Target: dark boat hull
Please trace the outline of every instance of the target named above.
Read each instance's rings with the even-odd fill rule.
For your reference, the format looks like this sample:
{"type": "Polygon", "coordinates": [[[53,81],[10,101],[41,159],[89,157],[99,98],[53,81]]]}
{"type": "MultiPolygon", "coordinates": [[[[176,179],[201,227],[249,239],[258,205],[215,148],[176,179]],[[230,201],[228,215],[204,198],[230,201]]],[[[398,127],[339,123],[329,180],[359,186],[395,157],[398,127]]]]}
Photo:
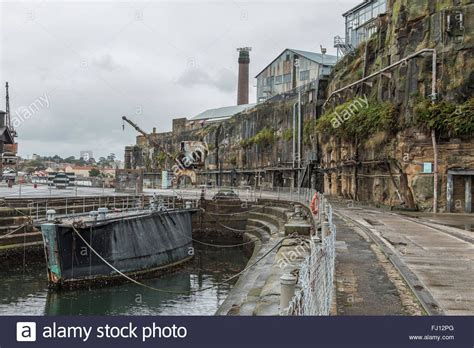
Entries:
{"type": "Polygon", "coordinates": [[[187,260],[193,256],[192,243],[192,225],[191,220],[192,210],[177,210],[166,212],[158,212],[128,217],[100,221],[74,230],[71,225],[50,223],[41,225],[42,233],[44,238],[49,280],[51,285],[62,286],[88,280],[106,280],[123,276],[113,268],[127,275],[137,275],[171,267],[187,260]],[[91,245],[92,251],[87,244],[91,245]],[[108,262],[103,261],[101,257],[108,262]]]}

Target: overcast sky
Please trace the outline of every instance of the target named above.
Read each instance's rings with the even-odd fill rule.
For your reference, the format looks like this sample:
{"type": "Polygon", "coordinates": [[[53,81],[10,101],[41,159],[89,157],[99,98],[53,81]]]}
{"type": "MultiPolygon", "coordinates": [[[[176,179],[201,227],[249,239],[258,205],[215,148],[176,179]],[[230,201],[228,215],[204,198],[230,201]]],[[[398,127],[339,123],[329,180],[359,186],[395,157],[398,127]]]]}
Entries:
{"type": "Polygon", "coordinates": [[[127,125],[122,131],[121,115],[127,115],[148,132],[155,126],[160,131],[170,131],[172,118],[191,117],[207,109],[236,104],[237,70],[237,47],[252,46],[250,69],[251,78],[250,101],[255,102],[255,75],[287,47],[318,52],[321,44],[334,54],[333,37],[344,33],[342,13],[358,4],[360,0],[269,1],[249,2],[221,0],[212,2],[188,1],[114,2],[51,2],[47,1],[27,2],[4,2],[0,4],[0,78],[1,84],[0,109],[5,109],[4,82],[9,81],[11,113],[18,127],[19,153],[26,158],[34,153],[45,155],[78,156],[81,150],[92,150],[96,158],[113,152],[122,160],[124,146],[134,143],[137,133],[127,125]]]}

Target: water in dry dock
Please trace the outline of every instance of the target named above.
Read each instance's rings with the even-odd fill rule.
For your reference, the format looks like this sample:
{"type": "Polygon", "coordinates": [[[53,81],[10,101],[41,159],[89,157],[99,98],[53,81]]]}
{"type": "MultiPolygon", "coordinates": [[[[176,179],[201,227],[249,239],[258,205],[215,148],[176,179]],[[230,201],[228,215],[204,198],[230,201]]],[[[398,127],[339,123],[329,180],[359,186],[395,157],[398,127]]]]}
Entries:
{"type": "Polygon", "coordinates": [[[165,315],[213,315],[232,288],[233,283],[227,284],[221,282],[244,268],[248,260],[247,254],[240,248],[220,249],[216,248],[196,246],[196,257],[182,269],[174,273],[159,278],[142,280],[145,284],[158,288],[176,291],[186,294],[181,295],[156,292],[130,283],[99,288],[57,292],[49,292],[47,288],[45,266],[42,262],[28,263],[26,269],[22,265],[13,267],[1,267],[0,272],[1,285],[0,290],[0,315],[165,315]],[[214,285],[212,289],[191,293],[189,291],[203,289],[214,285]]]}

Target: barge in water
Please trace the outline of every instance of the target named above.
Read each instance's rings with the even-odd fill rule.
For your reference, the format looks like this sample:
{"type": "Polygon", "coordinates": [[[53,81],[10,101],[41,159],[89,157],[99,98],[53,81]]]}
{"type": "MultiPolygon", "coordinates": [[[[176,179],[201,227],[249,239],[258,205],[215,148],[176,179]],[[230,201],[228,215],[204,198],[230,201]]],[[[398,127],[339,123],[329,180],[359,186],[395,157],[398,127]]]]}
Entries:
{"type": "Polygon", "coordinates": [[[193,254],[192,249],[192,214],[198,210],[190,208],[185,209],[128,211],[108,213],[105,208],[100,208],[98,212],[93,212],[87,216],[79,216],[66,218],[61,220],[50,216],[49,222],[41,224],[41,229],[44,241],[49,283],[55,287],[70,287],[75,284],[79,284],[84,281],[99,281],[106,282],[125,275],[135,277],[149,272],[162,271],[191,259],[193,254]]]}

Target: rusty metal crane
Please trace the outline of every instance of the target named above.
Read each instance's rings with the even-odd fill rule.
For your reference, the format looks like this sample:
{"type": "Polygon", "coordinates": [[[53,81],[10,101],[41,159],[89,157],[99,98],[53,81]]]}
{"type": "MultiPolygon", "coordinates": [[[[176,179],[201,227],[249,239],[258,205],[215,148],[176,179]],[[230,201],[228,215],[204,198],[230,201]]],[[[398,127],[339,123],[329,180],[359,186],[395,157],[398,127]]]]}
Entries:
{"type": "Polygon", "coordinates": [[[177,158],[165,150],[165,148],[158,142],[154,139],[149,134],[144,131],[136,124],[125,116],[122,116],[122,121],[126,122],[132,126],[135,130],[141,134],[147,139],[148,143],[159,149],[161,151],[177,165],[173,169],[175,176],[173,180],[176,184],[179,180],[179,178],[186,176],[190,178],[193,185],[195,185],[197,181],[196,174],[194,170],[189,169],[177,158]]]}
{"type": "Polygon", "coordinates": [[[168,157],[172,159],[178,164],[180,163],[177,160],[173,155],[166,151],[164,147],[147,133],[140,128],[137,124],[130,120],[125,116],[122,116],[122,120],[126,122],[132,126],[136,131],[140,133],[146,138],[148,142],[157,148],[161,151],[168,157]]]}

